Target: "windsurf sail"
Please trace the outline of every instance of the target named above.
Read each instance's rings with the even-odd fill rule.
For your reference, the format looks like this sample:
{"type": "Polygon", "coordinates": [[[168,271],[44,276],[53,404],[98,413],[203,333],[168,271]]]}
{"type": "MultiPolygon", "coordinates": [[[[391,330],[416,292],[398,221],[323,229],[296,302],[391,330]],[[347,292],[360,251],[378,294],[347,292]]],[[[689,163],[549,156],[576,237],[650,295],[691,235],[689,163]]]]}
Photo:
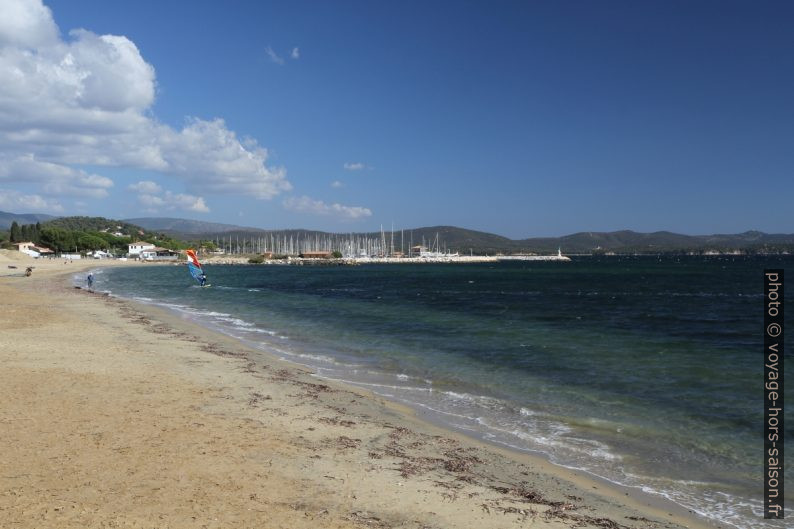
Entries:
{"type": "Polygon", "coordinates": [[[201,278],[204,274],[203,270],[194,250],[188,249],[186,251],[188,268],[191,275],[199,284],[202,284],[201,278]]]}

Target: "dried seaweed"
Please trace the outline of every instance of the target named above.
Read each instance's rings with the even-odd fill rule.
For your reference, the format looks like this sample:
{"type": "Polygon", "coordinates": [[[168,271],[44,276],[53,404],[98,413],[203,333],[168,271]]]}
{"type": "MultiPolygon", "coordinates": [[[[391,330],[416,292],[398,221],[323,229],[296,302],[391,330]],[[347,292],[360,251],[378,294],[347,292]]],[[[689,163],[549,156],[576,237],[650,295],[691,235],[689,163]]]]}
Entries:
{"type": "Polygon", "coordinates": [[[334,441],[334,445],[339,448],[343,449],[347,449],[358,448],[361,443],[361,439],[352,439],[348,437],[344,436],[340,436],[334,441]]]}
{"type": "Polygon", "coordinates": [[[248,406],[255,407],[262,401],[267,400],[271,400],[271,395],[263,395],[257,392],[253,392],[248,402],[248,406]]]}
{"type": "Polygon", "coordinates": [[[316,420],[318,421],[327,424],[331,425],[335,425],[347,427],[351,427],[356,425],[356,423],[352,421],[347,420],[343,420],[338,417],[321,417],[316,420]]]}

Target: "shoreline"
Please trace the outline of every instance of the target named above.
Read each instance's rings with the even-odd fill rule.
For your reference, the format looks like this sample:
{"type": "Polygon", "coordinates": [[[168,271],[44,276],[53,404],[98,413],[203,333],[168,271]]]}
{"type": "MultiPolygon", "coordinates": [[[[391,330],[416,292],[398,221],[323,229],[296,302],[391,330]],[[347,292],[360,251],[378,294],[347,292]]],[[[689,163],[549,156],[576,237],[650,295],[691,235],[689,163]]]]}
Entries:
{"type": "MultiPolygon", "coordinates": [[[[107,359],[101,346],[86,358],[84,349],[97,349],[89,343],[55,359],[37,350],[41,345],[27,344],[28,356],[11,354],[10,368],[27,372],[55,369],[66,376],[85,374],[102,377],[119,369],[112,362],[121,362],[144,379],[154,365],[170,377],[217,397],[197,408],[203,425],[210,417],[221,422],[244,420],[244,428],[274,432],[288,450],[277,459],[284,476],[331,495],[317,512],[280,505],[291,528],[312,520],[328,527],[423,527],[503,527],[528,519],[554,527],[566,527],[579,523],[600,527],[715,527],[671,502],[548,462],[543,458],[503,448],[426,422],[409,408],[383,400],[367,391],[316,378],[307,370],[245,346],[240,341],[200,326],[158,307],[68,288],[65,276],[108,265],[88,261],[83,266],[55,264],[45,275],[35,271],[33,277],[0,282],[1,289],[20,319],[0,322],[5,333],[26,322],[26,313],[36,307],[25,297],[45,292],[50,300],[65,308],[65,317],[94,327],[76,333],[90,337],[99,324],[116,349],[107,359]],[[401,512],[413,512],[420,520],[400,519],[401,512]],[[135,343],[117,344],[120,333],[135,343]],[[339,484],[348,494],[339,495],[339,484]],[[606,525],[606,518],[619,525],[606,525]]],[[[62,333],[56,337],[61,350],[80,337],[62,333]]],[[[248,440],[243,451],[257,451],[257,443],[248,440]]],[[[3,490],[15,483],[3,475],[3,490]]],[[[166,479],[160,489],[175,492],[166,479]]],[[[233,429],[219,426],[224,439],[233,429]]],[[[3,496],[0,512],[10,512],[3,496]]],[[[249,461],[261,461],[265,456],[259,452],[249,461]]],[[[13,429],[26,421],[7,421],[13,429]]],[[[233,507],[217,506],[226,516],[233,507]]],[[[251,520],[266,520],[255,513],[251,520]]]]}

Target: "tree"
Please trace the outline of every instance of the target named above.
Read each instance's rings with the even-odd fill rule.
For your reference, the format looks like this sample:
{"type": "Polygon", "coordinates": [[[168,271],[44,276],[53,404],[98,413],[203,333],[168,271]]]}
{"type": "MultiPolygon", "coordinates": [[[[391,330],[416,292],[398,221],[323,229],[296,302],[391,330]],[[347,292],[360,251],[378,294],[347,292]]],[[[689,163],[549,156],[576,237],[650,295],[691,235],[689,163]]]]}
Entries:
{"type": "Polygon", "coordinates": [[[209,252],[214,252],[218,249],[217,248],[216,244],[212,241],[200,241],[199,247],[204,251],[209,252]]]}
{"type": "Polygon", "coordinates": [[[77,246],[80,251],[88,250],[90,251],[102,249],[107,247],[107,242],[103,238],[90,234],[84,233],[80,233],[77,238],[77,246]]]}
{"type": "Polygon", "coordinates": [[[17,222],[13,220],[10,230],[10,242],[22,242],[20,239],[21,235],[19,226],[17,222]]]}
{"type": "Polygon", "coordinates": [[[75,250],[76,244],[74,233],[70,231],[59,228],[49,227],[43,227],[40,238],[43,244],[58,252],[70,251],[75,250]]]}

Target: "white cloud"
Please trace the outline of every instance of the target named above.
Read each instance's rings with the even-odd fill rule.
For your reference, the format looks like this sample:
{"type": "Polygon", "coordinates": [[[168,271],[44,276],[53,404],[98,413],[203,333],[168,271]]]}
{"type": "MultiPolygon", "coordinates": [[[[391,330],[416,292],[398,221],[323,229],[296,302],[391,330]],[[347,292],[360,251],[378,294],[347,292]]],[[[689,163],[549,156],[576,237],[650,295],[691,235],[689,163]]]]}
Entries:
{"type": "Polygon", "coordinates": [[[286,171],[283,167],[272,168],[265,165],[268,155],[267,150],[258,146],[253,140],[246,140],[249,146],[244,148],[233,131],[228,130],[221,119],[210,121],[190,119],[185,127],[178,133],[169,129],[164,131],[160,146],[168,172],[181,177],[190,189],[216,193],[240,193],[253,196],[260,199],[269,199],[283,191],[288,191],[293,187],[286,179],[286,171]]]}
{"type": "Polygon", "coordinates": [[[158,194],[160,188],[154,182],[144,181],[129,187],[132,188],[139,187],[141,192],[138,196],[138,201],[145,209],[145,211],[154,213],[163,210],[171,210],[178,209],[203,213],[210,211],[205,202],[203,197],[186,194],[177,194],[170,191],[166,191],[161,195],[158,194]],[[148,186],[148,184],[154,184],[158,190],[153,187],[148,186]],[[141,186],[138,184],[146,184],[141,186]]]}
{"type": "Polygon", "coordinates": [[[40,0],[0,0],[0,107],[0,181],[19,181],[19,164],[25,165],[28,178],[41,183],[43,195],[66,193],[96,198],[105,197],[113,182],[103,176],[88,173],[76,167],[84,165],[135,168],[159,172],[182,180],[188,192],[248,194],[265,200],[291,188],[284,168],[267,166],[268,152],[253,140],[241,141],[222,119],[189,118],[180,130],[157,121],[151,114],[156,92],[155,70],[141,55],[136,45],[124,36],[98,35],[86,30],[71,31],[68,38],[62,38],[49,10],[40,0]]]}
{"type": "Polygon", "coordinates": [[[300,51],[298,47],[294,47],[291,52],[290,55],[291,58],[295,60],[299,59],[300,57],[300,51]]]}
{"type": "Polygon", "coordinates": [[[371,216],[372,212],[369,208],[354,206],[346,206],[335,203],[330,205],[318,200],[314,200],[307,196],[291,197],[285,200],[283,204],[286,209],[297,212],[321,215],[334,216],[343,219],[352,220],[371,216]]]}
{"type": "Polygon", "coordinates": [[[16,157],[10,157],[0,153],[0,182],[19,183],[37,183],[45,194],[61,196],[65,195],[95,198],[102,198],[107,196],[109,188],[113,186],[113,182],[108,178],[64,165],[40,160],[31,154],[20,155],[16,157]]]}
{"type": "Polygon", "coordinates": [[[58,42],[58,29],[53,22],[50,10],[39,2],[17,2],[2,1],[2,11],[3,15],[0,19],[0,45],[9,42],[17,42],[29,47],[33,47],[41,45],[48,45],[58,42]]]}
{"type": "Polygon", "coordinates": [[[331,187],[335,188],[339,188],[343,187],[344,184],[340,181],[338,180],[336,180],[331,183],[331,187]]]}
{"type": "Polygon", "coordinates": [[[0,209],[11,211],[27,213],[61,213],[64,209],[59,202],[46,199],[38,194],[23,194],[15,190],[7,189],[0,189],[0,209]]]}
{"type": "Polygon", "coordinates": [[[162,191],[162,187],[155,182],[151,181],[140,181],[136,183],[128,186],[129,189],[140,193],[147,194],[156,194],[162,191]]]}
{"type": "Polygon", "coordinates": [[[177,194],[170,197],[167,192],[167,200],[171,200],[178,208],[191,211],[205,213],[210,211],[206,205],[203,197],[199,197],[187,194],[177,194]]]}
{"type": "Polygon", "coordinates": [[[276,64],[280,65],[284,65],[285,62],[283,58],[278,55],[269,45],[265,50],[266,53],[271,61],[276,64]]]}
{"type": "Polygon", "coordinates": [[[143,193],[138,196],[138,200],[140,204],[147,208],[147,211],[157,211],[157,209],[166,205],[166,203],[164,199],[158,196],[150,194],[143,193]]]}
{"type": "Polygon", "coordinates": [[[343,167],[347,170],[351,171],[355,171],[362,170],[366,168],[366,164],[359,162],[346,162],[343,167]]]}

